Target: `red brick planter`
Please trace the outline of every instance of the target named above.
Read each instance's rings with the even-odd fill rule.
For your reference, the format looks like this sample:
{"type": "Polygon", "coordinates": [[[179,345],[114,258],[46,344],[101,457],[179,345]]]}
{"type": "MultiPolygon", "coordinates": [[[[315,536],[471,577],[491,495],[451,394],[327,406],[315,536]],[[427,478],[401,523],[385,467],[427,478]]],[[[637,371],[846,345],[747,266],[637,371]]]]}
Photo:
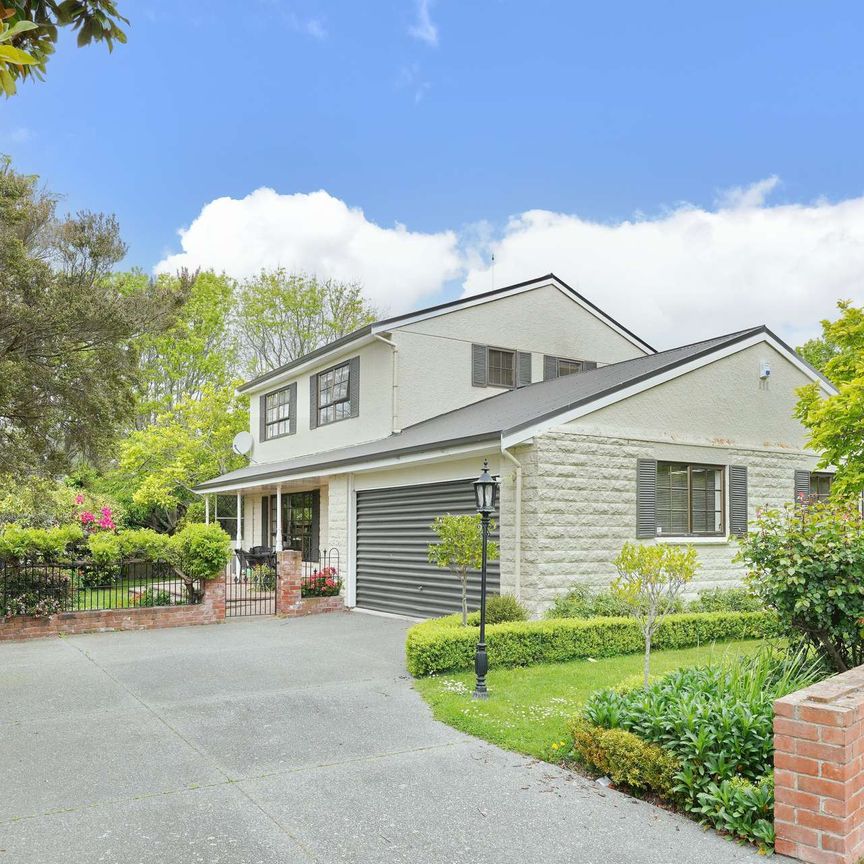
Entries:
{"type": "Polygon", "coordinates": [[[311,597],[303,598],[301,594],[302,572],[302,555],[296,551],[284,551],[277,554],[278,577],[277,582],[277,616],[282,617],[298,617],[346,610],[343,596],[323,597],[311,597]]]}
{"type": "Polygon", "coordinates": [[[139,630],[218,623],[225,619],[225,585],[221,573],[219,578],[205,582],[203,599],[200,604],[189,605],[101,610],[59,613],[48,617],[15,616],[0,620],[0,641],[10,641],[79,633],[124,630],[139,630]]]}

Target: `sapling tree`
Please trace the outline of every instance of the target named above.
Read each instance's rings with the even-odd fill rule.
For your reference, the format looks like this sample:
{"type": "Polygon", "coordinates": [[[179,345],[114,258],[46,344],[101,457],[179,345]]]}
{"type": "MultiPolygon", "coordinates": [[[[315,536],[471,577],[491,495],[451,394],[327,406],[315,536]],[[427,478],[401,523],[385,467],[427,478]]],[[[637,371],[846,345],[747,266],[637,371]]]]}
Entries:
{"type": "Polygon", "coordinates": [[[639,623],[645,644],[644,665],[644,685],[648,686],[650,674],[650,654],[653,637],[659,624],[668,613],[674,610],[678,598],[684,586],[692,580],[699,565],[695,548],[661,544],[646,544],[626,543],[614,562],[618,575],[610,587],[612,592],[626,604],[629,612],[639,623]]]}
{"type": "MultiPolygon", "coordinates": [[[[428,545],[428,560],[433,564],[443,569],[449,569],[461,581],[462,624],[467,627],[467,584],[469,571],[480,569],[482,558],[482,528],[480,515],[458,515],[447,514],[436,517],[431,527],[439,541],[428,545]]],[[[497,560],[499,555],[499,547],[497,543],[490,540],[487,547],[487,561],[497,560]]],[[[490,522],[489,529],[491,534],[495,528],[495,522],[490,522]]]]}

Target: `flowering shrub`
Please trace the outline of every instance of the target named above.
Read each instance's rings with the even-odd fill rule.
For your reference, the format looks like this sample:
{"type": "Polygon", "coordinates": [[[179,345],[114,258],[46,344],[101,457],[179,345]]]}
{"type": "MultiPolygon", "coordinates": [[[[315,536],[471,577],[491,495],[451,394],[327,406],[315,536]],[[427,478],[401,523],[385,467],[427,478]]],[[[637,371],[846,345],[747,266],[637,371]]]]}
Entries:
{"type": "Polygon", "coordinates": [[[325,567],[315,571],[301,583],[301,597],[322,597],[335,596],[339,594],[342,586],[342,582],[335,567],[325,567]]]}
{"type": "Polygon", "coordinates": [[[5,599],[0,604],[0,618],[16,615],[27,615],[35,617],[46,617],[64,610],[67,606],[72,594],[72,582],[67,574],[57,572],[54,568],[29,565],[23,567],[13,562],[4,570],[4,582],[2,595],[5,599]]]}

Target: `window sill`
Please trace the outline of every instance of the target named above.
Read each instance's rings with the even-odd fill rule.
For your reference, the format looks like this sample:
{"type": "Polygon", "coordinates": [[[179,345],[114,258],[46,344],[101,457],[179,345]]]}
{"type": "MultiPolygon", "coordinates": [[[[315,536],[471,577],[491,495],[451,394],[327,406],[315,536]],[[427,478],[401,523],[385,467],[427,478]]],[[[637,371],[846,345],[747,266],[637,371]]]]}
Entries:
{"type": "Polygon", "coordinates": [[[728,536],[665,536],[661,535],[656,538],[658,543],[669,545],[717,546],[722,545],[728,545],[732,539],[728,536]]]}

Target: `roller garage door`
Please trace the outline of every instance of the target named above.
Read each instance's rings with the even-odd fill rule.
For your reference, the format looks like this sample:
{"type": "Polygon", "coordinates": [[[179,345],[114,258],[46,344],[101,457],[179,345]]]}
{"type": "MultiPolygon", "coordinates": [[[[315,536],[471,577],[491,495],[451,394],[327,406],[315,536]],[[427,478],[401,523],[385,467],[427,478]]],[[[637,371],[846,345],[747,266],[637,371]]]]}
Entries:
{"type": "MultiPolygon", "coordinates": [[[[473,478],[452,482],[358,491],[356,503],[357,526],[356,581],[356,602],[358,607],[420,617],[432,617],[458,611],[461,607],[460,580],[448,570],[442,570],[427,562],[427,546],[437,538],[429,527],[438,514],[475,514],[473,478]]],[[[469,609],[479,608],[480,572],[469,574],[469,609]]],[[[487,589],[490,594],[498,594],[500,586],[498,561],[488,567],[487,589]]]]}

